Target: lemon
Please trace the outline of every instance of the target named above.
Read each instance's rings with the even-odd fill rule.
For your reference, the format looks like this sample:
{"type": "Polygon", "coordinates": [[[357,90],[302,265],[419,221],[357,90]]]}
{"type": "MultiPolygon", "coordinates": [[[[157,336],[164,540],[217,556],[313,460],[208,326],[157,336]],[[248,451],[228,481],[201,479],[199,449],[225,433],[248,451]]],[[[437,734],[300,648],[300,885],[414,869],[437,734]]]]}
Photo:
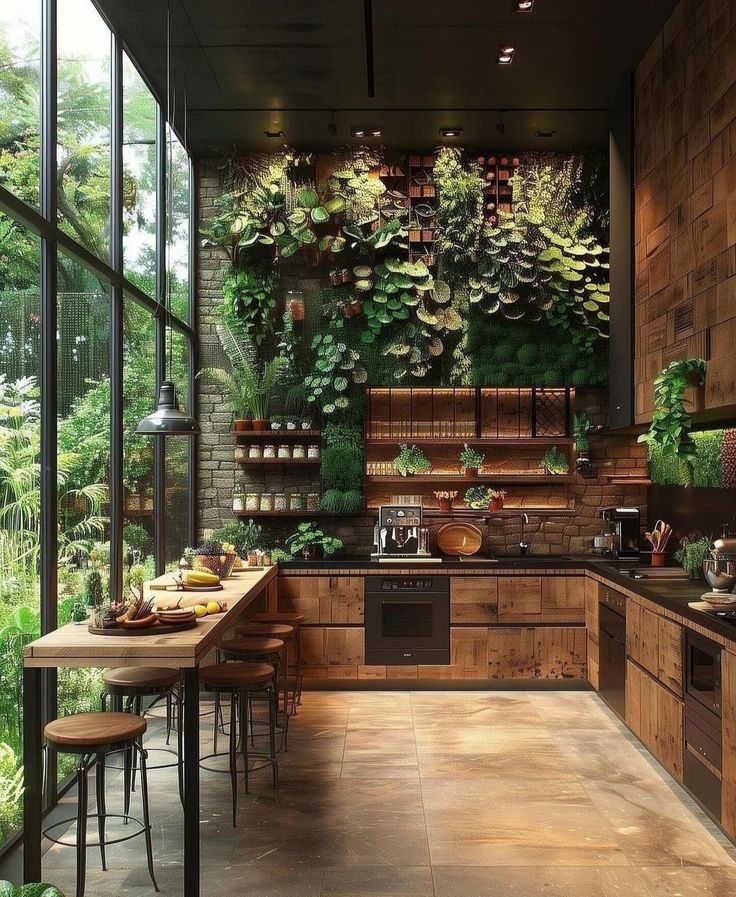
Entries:
{"type": "Polygon", "coordinates": [[[194,612],[197,617],[204,617],[207,613],[207,608],[203,605],[199,604],[194,606],[194,612]]]}
{"type": "Polygon", "coordinates": [[[221,609],[219,602],[215,601],[211,601],[207,603],[206,609],[207,613],[212,614],[219,613],[221,609]]]}

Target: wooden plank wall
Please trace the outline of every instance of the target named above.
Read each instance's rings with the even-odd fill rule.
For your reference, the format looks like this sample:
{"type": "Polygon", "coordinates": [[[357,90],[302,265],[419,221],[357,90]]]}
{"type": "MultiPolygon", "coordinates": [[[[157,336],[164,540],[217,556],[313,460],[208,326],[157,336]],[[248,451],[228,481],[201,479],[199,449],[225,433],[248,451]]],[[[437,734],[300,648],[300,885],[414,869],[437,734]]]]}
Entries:
{"type": "Polygon", "coordinates": [[[669,361],[697,355],[708,360],[705,409],[716,409],[736,403],[736,229],[736,0],[681,0],[636,70],[635,102],[635,421],[646,422],[651,418],[654,378],[669,361]]]}

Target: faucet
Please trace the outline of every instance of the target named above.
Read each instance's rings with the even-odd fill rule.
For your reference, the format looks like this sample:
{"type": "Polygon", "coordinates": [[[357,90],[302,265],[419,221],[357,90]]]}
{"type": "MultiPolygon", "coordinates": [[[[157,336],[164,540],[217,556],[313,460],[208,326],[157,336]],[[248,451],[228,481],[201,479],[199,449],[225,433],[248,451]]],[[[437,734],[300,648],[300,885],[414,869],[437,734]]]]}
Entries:
{"type": "Polygon", "coordinates": [[[529,516],[525,513],[520,514],[520,530],[519,555],[522,557],[527,555],[529,550],[529,544],[524,541],[524,526],[529,524],[529,516]]]}

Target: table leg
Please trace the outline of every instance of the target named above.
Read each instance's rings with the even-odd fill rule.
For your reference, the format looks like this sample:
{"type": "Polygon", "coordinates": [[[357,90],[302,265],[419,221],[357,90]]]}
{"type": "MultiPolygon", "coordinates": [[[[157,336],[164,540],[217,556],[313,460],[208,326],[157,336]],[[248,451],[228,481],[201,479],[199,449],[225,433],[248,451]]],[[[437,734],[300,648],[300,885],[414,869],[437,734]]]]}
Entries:
{"type": "Polygon", "coordinates": [[[43,783],[42,742],[42,669],[33,667],[25,667],[23,673],[23,702],[24,706],[23,725],[24,796],[23,815],[24,836],[23,859],[23,883],[38,882],[42,880],[41,840],[43,783]]]}
{"type": "Polygon", "coordinates": [[[183,669],[184,685],[184,719],[183,723],[184,747],[184,897],[200,897],[200,866],[199,819],[200,814],[199,799],[199,727],[200,723],[199,700],[199,678],[198,667],[183,669]]]}

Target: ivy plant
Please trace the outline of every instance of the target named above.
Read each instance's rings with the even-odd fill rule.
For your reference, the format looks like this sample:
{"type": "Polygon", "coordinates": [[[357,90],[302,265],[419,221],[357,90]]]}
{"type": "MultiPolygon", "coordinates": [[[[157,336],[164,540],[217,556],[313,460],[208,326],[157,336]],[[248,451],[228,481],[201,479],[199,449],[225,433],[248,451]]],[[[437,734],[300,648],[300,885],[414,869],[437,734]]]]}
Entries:
{"type": "Polygon", "coordinates": [[[264,340],[273,330],[271,319],[271,313],[276,304],[275,290],[277,278],[274,272],[263,274],[254,269],[232,270],[223,283],[223,299],[219,311],[224,319],[236,321],[244,330],[248,337],[259,347],[264,340]]]}
{"type": "Polygon", "coordinates": [[[310,404],[318,401],[324,414],[331,414],[337,409],[345,409],[349,406],[348,389],[351,383],[364,383],[367,378],[366,370],[359,364],[360,356],[357,350],[348,347],[343,338],[344,321],[336,317],[330,324],[330,328],[327,332],[318,334],[313,338],[311,346],[315,355],[313,371],[304,379],[308,392],[307,400],[310,404]]]}
{"type": "Polygon", "coordinates": [[[676,456],[683,463],[688,484],[692,484],[694,476],[694,464],[697,458],[697,446],[690,432],[692,423],[690,414],[686,408],[685,389],[694,386],[701,386],[705,383],[706,363],[702,358],[688,358],[670,362],[662,371],[654,381],[654,408],[651,423],[648,431],[640,436],[638,441],[659,447],[663,456],[676,456]]]}

